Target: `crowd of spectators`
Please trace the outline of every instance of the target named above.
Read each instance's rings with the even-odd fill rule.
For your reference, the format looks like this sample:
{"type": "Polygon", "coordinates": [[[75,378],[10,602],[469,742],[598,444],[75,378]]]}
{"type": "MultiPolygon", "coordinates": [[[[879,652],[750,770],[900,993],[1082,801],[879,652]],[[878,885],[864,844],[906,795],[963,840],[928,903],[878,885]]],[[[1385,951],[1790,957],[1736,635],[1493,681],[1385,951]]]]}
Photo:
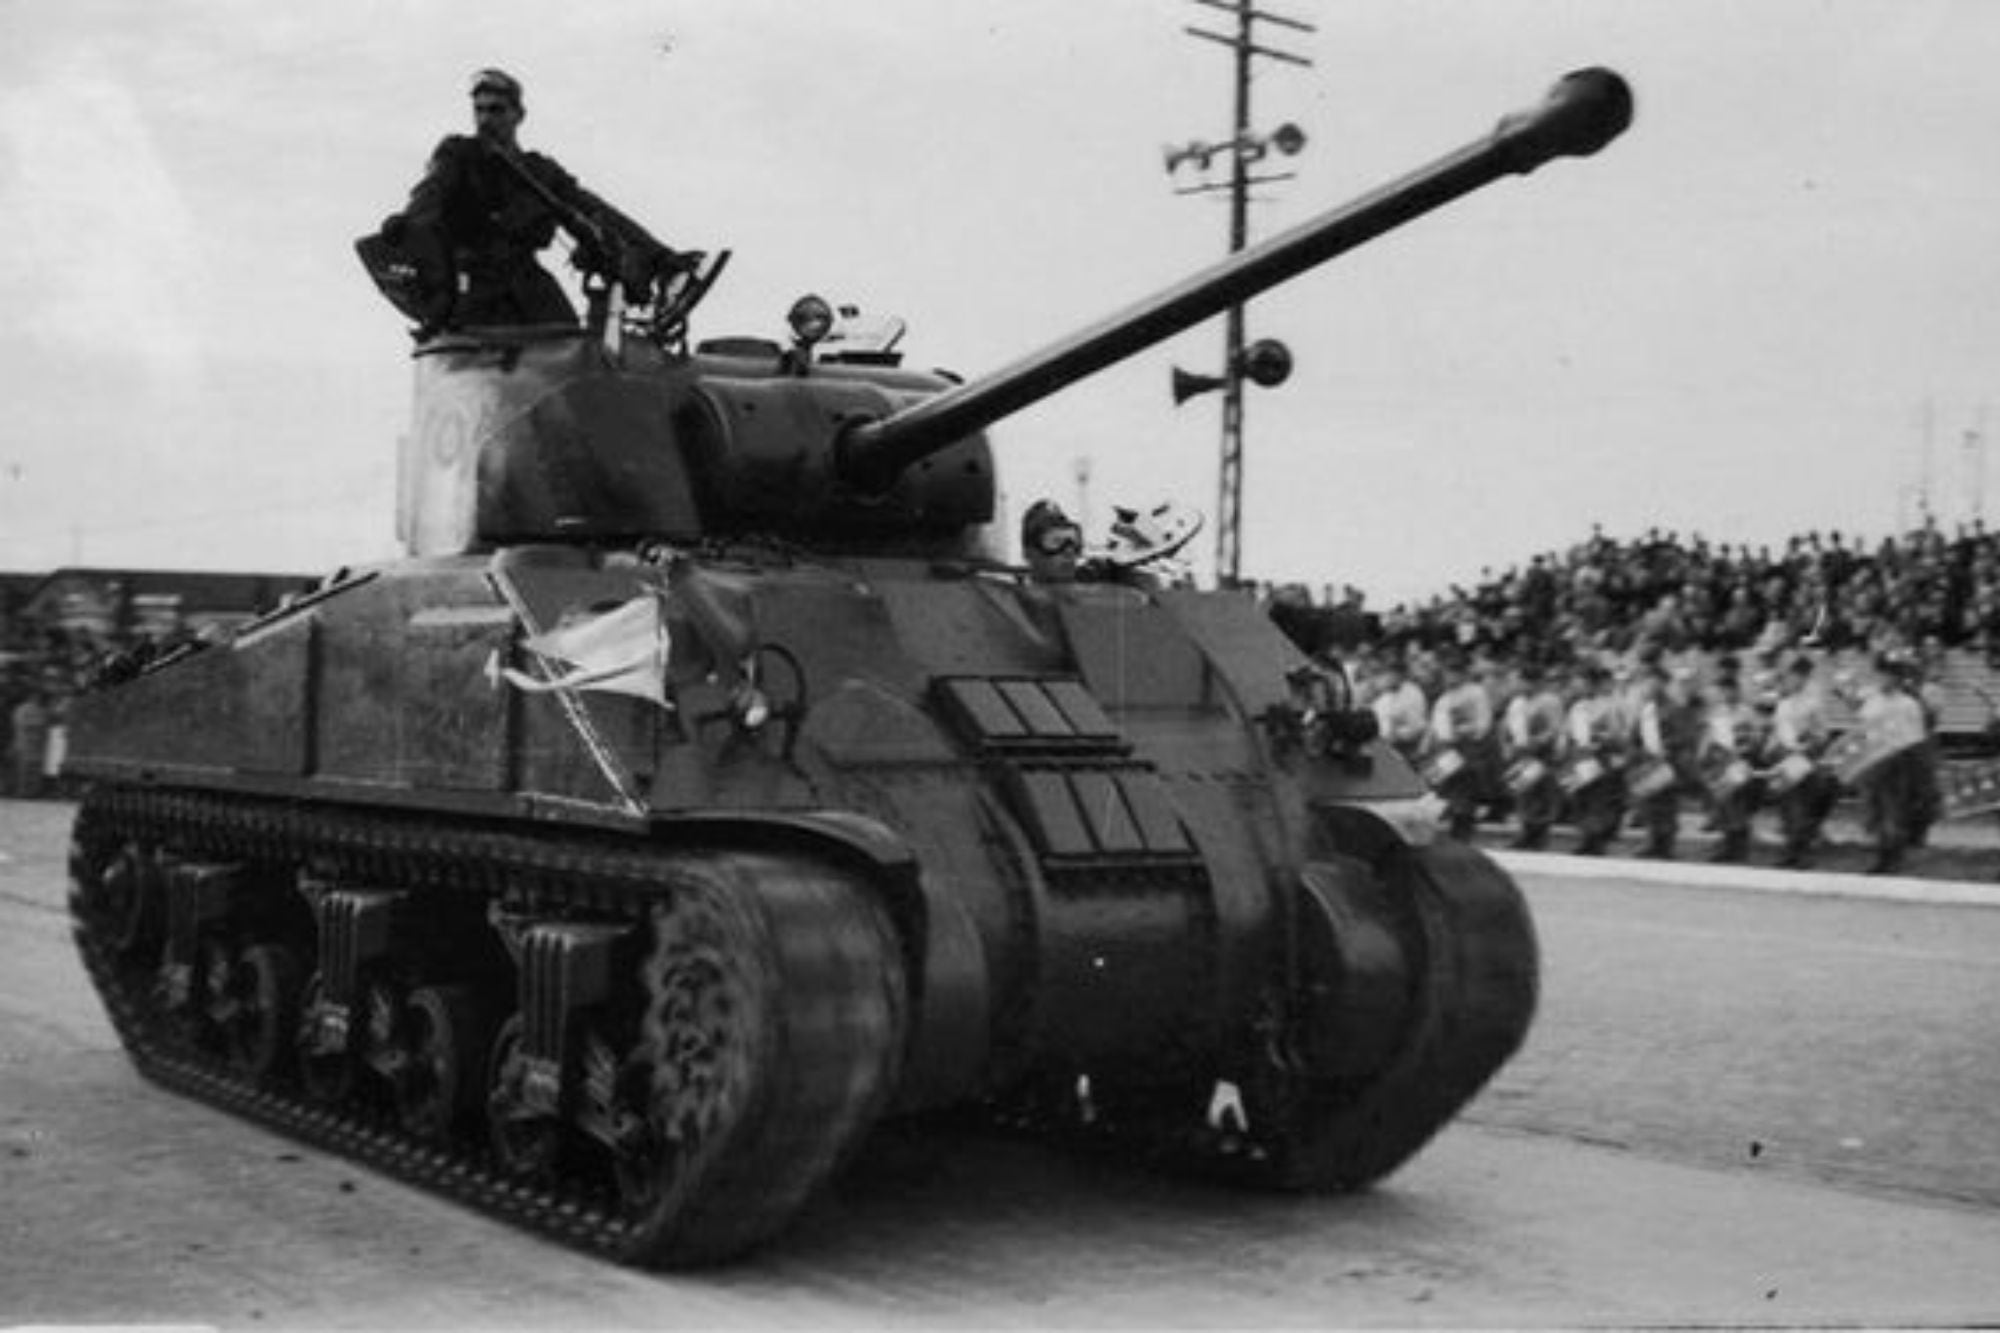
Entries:
{"type": "MultiPolygon", "coordinates": [[[[2000,670],[2000,538],[1975,522],[1949,535],[1930,524],[1872,545],[1837,533],[1807,533],[1776,548],[1721,544],[1655,529],[1635,540],[1615,540],[1598,528],[1577,545],[1419,602],[1375,613],[1354,587],[1312,596],[1298,586],[1265,590],[1269,613],[1307,652],[1342,664],[1388,740],[1405,752],[1453,807],[1454,832],[1466,837],[1479,810],[1505,812],[1521,792],[1516,776],[1546,770],[1540,790],[1557,792],[1539,827],[1559,818],[1577,825],[1586,851],[1601,850],[1615,837],[1629,796],[1660,814],[1648,855],[1669,855],[1676,803],[1691,800],[1725,836],[1717,859],[1744,859],[1750,820],[1766,799],[1783,808],[1787,864],[1803,864],[1817,835],[1828,746],[1844,727],[1862,747],[1850,768],[1877,836],[1879,868],[1891,868],[1939,815],[1939,758],[1948,652],[1971,653],[2000,670]],[[1538,749],[1505,743],[1499,718],[1523,706],[1562,722],[1557,740],[1538,749]],[[1822,787],[1811,811],[1799,812],[1804,770],[1822,787]],[[1899,709],[1919,720],[1897,732],[1882,720],[1899,709]],[[1662,723],[1695,739],[1679,746],[1659,738],[1662,723]],[[1592,800],[1606,808],[1596,836],[1587,828],[1592,800]],[[1812,741],[1779,743],[1808,722],[1812,741]],[[1780,769],[1789,753],[1802,756],[1808,769],[1780,769]],[[1897,737],[1917,745],[1905,754],[1888,744],[1897,737]]],[[[1964,683],[1986,706],[1985,743],[1993,743],[2000,715],[1988,693],[1964,683]]],[[[1525,814],[1521,846],[1540,845],[1525,814]]]]}
{"type": "Polygon", "coordinates": [[[1914,653],[1967,647],[2000,666],[2000,536],[1974,521],[1948,536],[1934,523],[1873,544],[1835,532],[1795,535],[1780,548],[1722,543],[1653,528],[1637,539],[1617,540],[1595,527],[1587,540],[1498,573],[1488,568],[1477,583],[1376,613],[1358,588],[1329,589],[1316,598],[1298,585],[1269,590],[1271,613],[1309,652],[1401,658],[1448,649],[1515,664],[1561,667],[1585,660],[1642,660],[1690,652],[1772,656],[1793,648],[1914,653]]]}

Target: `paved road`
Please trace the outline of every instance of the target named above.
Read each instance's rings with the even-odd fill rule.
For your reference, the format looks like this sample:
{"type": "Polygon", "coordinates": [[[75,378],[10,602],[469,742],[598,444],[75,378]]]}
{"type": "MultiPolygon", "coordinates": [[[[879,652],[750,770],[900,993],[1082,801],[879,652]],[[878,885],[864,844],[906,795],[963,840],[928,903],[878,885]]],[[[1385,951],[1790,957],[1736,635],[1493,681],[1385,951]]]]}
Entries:
{"type": "Polygon", "coordinates": [[[1542,1010],[1526,1047],[1475,1107],[1474,1120],[1627,1148],[1672,1160],[1757,1169],[1852,1186],[1949,1198],[2000,1209],[2000,887],[1894,882],[1881,887],[1912,896],[1886,902],[1837,892],[1877,888],[1864,878],[1684,868],[1671,881],[1635,878],[1651,867],[1548,859],[1563,875],[1530,870],[1537,857],[1507,858],[1529,890],[1547,959],[1542,1010]],[[1923,902],[1924,895],[1989,901],[1985,907],[1923,902]],[[1767,891],[1698,886],[1700,881],[1756,882],[1767,891]]]}
{"type": "Polygon", "coordinates": [[[783,1246],[745,1266],[696,1278],[634,1274],[570,1253],[158,1092],[129,1073],[73,959],[61,910],[63,809],[0,806],[0,1322],[194,1322],[241,1328],[548,1328],[838,1326],[1159,1327],[1989,1322],[2000,1315],[2000,1132],[1979,1112],[1993,1104],[2000,909],[1812,898],[1524,872],[1545,942],[1545,1010],[1528,1047],[1463,1121],[1384,1188],[1353,1198],[1276,1200],[1149,1178],[974,1134],[886,1135],[783,1246]]]}

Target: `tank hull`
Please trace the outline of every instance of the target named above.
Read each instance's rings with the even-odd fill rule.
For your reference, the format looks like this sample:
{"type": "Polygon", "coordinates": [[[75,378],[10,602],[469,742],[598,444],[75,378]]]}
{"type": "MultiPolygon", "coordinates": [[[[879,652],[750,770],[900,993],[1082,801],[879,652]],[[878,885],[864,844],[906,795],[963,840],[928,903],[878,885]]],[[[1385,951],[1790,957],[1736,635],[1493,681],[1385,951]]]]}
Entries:
{"type": "Polygon", "coordinates": [[[1380,1177],[1430,1138],[1520,1042],[1534,1007],[1535,941],[1517,893],[1483,858],[1413,845],[1404,834],[1422,784],[1385,746],[1309,755],[1286,742],[1300,658],[1248,598],[1107,584],[1044,585],[963,565],[760,557],[662,562],[518,548],[362,571],[214,646],[79,701],[69,768],[94,785],[77,830],[75,910],[83,955],[136,1062],[160,1081],[629,1262],[680,1267],[730,1256],[776,1232],[880,1116],[970,1105],[1058,1134],[1083,1132],[1272,1185],[1347,1188],[1380,1177]],[[754,1005],[694,966],[675,971],[669,933],[752,936],[754,1005]],[[664,1050],[735,1051],[730,1080],[669,1071],[664,1050]],[[777,1151],[739,1100],[775,1098],[796,1118],[777,1151]],[[677,1163],[687,1118],[715,1125],[715,1162],[677,1163]],[[707,1031],[703,1004],[758,1013],[742,1030],[707,1031]],[[1221,1085],[1239,1090],[1249,1125],[1209,1114],[1221,1085]],[[718,1180],[744,1208],[718,1217],[718,1180]],[[747,1162],[790,1161],[768,1179],[747,1162]]]}

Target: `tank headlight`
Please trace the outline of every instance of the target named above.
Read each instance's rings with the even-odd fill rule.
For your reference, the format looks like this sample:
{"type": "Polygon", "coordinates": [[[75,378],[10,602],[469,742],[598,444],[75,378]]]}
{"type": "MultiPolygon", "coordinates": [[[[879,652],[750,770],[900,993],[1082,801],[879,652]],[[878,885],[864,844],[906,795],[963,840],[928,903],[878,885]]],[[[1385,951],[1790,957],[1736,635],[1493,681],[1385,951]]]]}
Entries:
{"type": "Polygon", "coordinates": [[[834,323],[834,311],[826,300],[816,295],[808,295],[797,299],[788,313],[787,319],[797,342],[805,346],[815,345],[828,335],[834,323]]]}

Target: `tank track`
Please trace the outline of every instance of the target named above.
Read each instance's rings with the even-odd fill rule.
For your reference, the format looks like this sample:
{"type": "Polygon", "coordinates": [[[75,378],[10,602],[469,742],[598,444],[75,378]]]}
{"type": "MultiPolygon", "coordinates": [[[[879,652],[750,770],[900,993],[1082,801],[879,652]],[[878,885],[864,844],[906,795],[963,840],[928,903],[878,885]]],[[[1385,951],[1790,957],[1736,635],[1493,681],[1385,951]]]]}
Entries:
{"type": "Polygon", "coordinates": [[[1529,1030],[1539,997],[1539,945],[1520,889],[1489,859],[1459,844],[1443,843],[1422,849],[1393,847],[1370,861],[1351,860],[1355,874],[1372,877],[1404,902],[1401,930],[1409,942],[1413,985],[1407,1029],[1394,1057],[1364,1079],[1351,1084],[1315,1077],[1308,1064],[1245,1091],[1253,1124],[1276,1122],[1265,1161],[1257,1163],[1256,1184],[1284,1190],[1346,1190],[1363,1188],[1396,1171],[1457,1116],[1519,1048],[1529,1030]]]}
{"type": "Polygon", "coordinates": [[[1363,1078],[1343,1081],[1316,1070],[1275,1013],[1260,1025],[1259,1055],[1241,1070],[1233,1116],[1210,1085],[1141,1090],[1136,1099],[1116,1088],[1098,1089],[1088,1101],[1070,1086],[1035,1085],[997,1110],[993,1122],[1004,1131],[1045,1140],[1081,1153],[1260,1192],[1346,1192],[1366,1188],[1397,1170],[1447,1126],[1518,1049],[1531,1024],[1539,992],[1539,946],[1519,888],[1487,858],[1451,843],[1417,850],[1379,839],[1364,857],[1322,854],[1395,908],[1372,922],[1399,937],[1407,954],[1409,1007],[1392,1052],[1363,1078]]]}
{"type": "Polygon", "coordinates": [[[677,1268],[725,1259],[783,1227],[858,1140],[888,1099],[892,1079],[855,1076],[876,1073],[866,1049],[883,1050],[883,1066],[899,1057],[904,1017],[900,950],[876,947],[893,929],[865,893],[856,897],[761,889],[773,879],[770,853],[672,851],[641,839],[562,828],[521,829],[450,818],[142,788],[100,788],[87,798],[78,816],[71,852],[71,907],[76,945],[121,1042],[141,1075],[162,1086],[567,1245],[627,1263],[677,1268]],[[295,1078],[261,1078],[238,1071],[224,1058],[177,1042],[143,966],[136,968],[93,902],[115,849],[133,843],[167,849],[180,858],[274,866],[306,866],[357,883],[413,886],[428,894],[472,894],[513,913],[641,924],[660,907],[676,877],[745,855],[789,953],[806,956],[787,973],[855,970],[854,958],[886,973],[882,1002],[836,998],[830,1018],[813,1009],[818,1027],[833,1029],[834,1069],[820,1069],[818,1101],[794,1113],[794,1135],[819,1136],[794,1151],[794,1179],[746,1179],[744,1170],[714,1172],[707,1193],[733,1192],[718,1205],[732,1217],[717,1237],[666,1242],[643,1222],[623,1215],[616,1188],[600,1180],[525,1181],[504,1170],[490,1144],[460,1140],[440,1145],[413,1137],[385,1112],[324,1107],[301,1096],[295,1078]],[[849,1046],[864,1053],[842,1063],[849,1046]]]}

